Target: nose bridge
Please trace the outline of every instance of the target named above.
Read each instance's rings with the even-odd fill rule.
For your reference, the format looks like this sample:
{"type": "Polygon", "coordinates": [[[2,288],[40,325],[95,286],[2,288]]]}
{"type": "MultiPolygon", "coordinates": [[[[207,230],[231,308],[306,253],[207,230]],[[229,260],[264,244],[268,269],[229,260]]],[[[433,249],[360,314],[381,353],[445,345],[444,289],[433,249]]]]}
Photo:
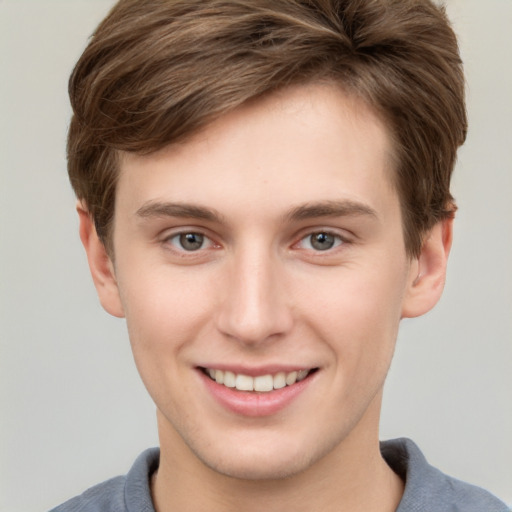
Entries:
{"type": "Polygon", "coordinates": [[[286,298],[286,292],[283,286],[284,282],[281,265],[278,257],[267,247],[253,243],[242,247],[234,253],[229,266],[226,270],[226,285],[218,321],[220,330],[226,335],[232,337],[245,344],[257,344],[277,335],[285,333],[291,327],[291,313],[286,298]]]}

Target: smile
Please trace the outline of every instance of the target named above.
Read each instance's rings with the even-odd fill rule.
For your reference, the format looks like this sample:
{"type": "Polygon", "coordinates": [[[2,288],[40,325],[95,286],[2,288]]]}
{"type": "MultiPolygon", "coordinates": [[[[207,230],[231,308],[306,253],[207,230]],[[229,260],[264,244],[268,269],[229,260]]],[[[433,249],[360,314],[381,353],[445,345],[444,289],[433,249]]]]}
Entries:
{"type": "Polygon", "coordinates": [[[254,377],[242,374],[237,374],[230,371],[225,371],[217,369],[205,368],[204,373],[217,383],[228,388],[234,388],[239,391],[252,391],[265,393],[290,386],[305,379],[314,370],[300,370],[288,372],[279,372],[275,374],[268,374],[254,377]]]}

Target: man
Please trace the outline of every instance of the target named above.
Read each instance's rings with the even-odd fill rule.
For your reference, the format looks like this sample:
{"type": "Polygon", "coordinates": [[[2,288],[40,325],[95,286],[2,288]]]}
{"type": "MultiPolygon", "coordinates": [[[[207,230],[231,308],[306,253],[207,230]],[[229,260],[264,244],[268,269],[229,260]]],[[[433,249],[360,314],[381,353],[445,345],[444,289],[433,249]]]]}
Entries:
{"type": "Polygon", "coordinates": [[[455,209],[449,186],[457,150],[466,135],[463,77],[456,39],[442,10],[427,0],[329,1],[123,1],[118,3],[97,30],[71,76],[70,95],[74,112],[68,142],[69,174],[79,201],[80,234],[102,306],[113,315],[126,318],[137,369],[157,407],[160,449],[143,452],[126,477],[119,477],[93,488],[54,510],[155,510],[159,512],[210,510],[322,510],[326,511],[507,510],[506,506],[484,491],[449,478],[428,465],[417,447],[408,439],[379,444],[378,429],[382,392],[401,318],[423,315],[437,303],[443,288],[455,209]]]}

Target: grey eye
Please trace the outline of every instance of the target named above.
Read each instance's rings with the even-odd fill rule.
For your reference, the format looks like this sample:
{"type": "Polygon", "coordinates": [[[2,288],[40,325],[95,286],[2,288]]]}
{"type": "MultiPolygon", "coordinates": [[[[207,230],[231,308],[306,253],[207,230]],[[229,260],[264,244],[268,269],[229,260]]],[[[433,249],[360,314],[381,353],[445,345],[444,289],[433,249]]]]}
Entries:
{"type": "Polygon", "coordinates": [[[185,233],[178,235],[180,245],[184,250],[189,251],[194,251],[202,248],[204,243],[204,236],[198,233],[185,233]]]}
{"type": "Polygon", "coordinates": [[[319,233],[314,233],[309,237],[309,241],[312,248],[319,251],[323,251],[328,250],[332,248],[336,245],[338,241],[338,237],[328,233],[322,232],[317,232],[319,233]]]}

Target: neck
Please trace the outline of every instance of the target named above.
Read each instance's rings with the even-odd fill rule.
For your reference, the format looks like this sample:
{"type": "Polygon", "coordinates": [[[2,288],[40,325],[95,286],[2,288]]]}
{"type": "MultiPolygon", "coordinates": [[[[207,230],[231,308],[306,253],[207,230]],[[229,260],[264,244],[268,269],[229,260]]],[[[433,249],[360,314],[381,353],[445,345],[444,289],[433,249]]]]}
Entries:
{"type": "MultiPolygon", "coordinates": [[[[367,425],[360,425],[331,452],[304,471],[289,477],[276,480],[245,480],[224,475],[206,466],[193,454],[176,433],[167,431],[170,426],[159,418],[159,428],[161,447],[160,467],[152,482],[152,493],[156,511],[165,512],[206,510],[210,512],[253,511],[279,512],[292,509],[296,512],[316,510],[343,512],[393,512],[397,508],[403,493],[404,484],[385,462],[380,453],[377,428],[368,431],[367,425]]],[[[375,418],[362,417],[361,423],[375,424],[375,418]]]]}

